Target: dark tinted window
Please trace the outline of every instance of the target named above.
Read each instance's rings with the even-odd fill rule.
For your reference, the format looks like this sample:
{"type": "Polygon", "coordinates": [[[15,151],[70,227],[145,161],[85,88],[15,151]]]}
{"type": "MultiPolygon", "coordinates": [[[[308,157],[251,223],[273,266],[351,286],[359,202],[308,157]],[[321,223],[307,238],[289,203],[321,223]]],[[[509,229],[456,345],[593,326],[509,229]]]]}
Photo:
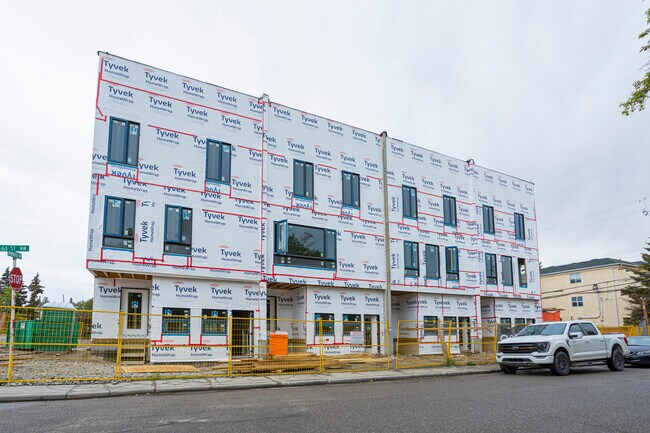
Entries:
{"type": "Polygon", "coordinates": [[[502,280],[504,285],[509,286],[513,286],[513,277],[512,258],[508,256],[501,256],[502,268],[502,280]]]}
{"type": "Polygon", "coordinates": [[[590,323],[582,323],[580,324],[583,330],[585,335],[598,335],[598,332],[594,325],[590,323]]]}
{"type": "Polygon", "coordinates": [[[498,275],[497,266],[497,258],[496,254],[487,253],[485,254],[486,268],[486,280],[487,284],[497,285],[498,280],[497,273],[498,275]]]}
{"type": "Polygon", "coordinates": [[[409,218],[417,218],[417,189],[414,187],[406,186],[402,186],[402,192],[403,198],[402,202],[403,208],[403,216],[409,218]]]}
{"type": "Polygon", "coordinates": [[[457,225],[456,206],[456,198],[449,196],[443,196],[444,225],[455,226],[457,225]]]}
{"type": "Polygon", "coordinates": [[[426,276],[427,278],[436,279],[440,279],[440,270],[439,247],[435,245],[430,245],[426,244],[425,247],[426,276]]]}
{"type": "Polygon", "coordinates": [[[288,254],[301,256],[323,258],[325,251],[324,229],[300,226],[289,224],[288,233],[288,254]]]}
{"type": "Polygon", "coordinates": [[[489,206],[483,205],[483,219],[484,233],[489,234],[495,234],[494,217],[494,211],[493,207],[489,206]]]}
{"type": "Polygon", "coordinates": [[[359,175],[355,173],[346,172],[342,172],[343,200],[343,205],[358,208],[360,207],[360,188],[359,175]]]}

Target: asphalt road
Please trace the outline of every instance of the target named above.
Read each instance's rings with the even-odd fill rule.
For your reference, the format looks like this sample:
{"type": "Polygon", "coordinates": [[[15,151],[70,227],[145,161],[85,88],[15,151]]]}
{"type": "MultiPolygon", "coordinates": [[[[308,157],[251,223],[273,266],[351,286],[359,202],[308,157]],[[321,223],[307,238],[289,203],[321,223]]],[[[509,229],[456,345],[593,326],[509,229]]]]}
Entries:
{"type": "Polygon", "coordinates": [[[214,391],[160,395],[149,395],[66,401],[12,403],[0,404],[0,429],[3,433],[18,432],[128,432],[141,431],[162,432],[267,431],[300,432],[392,431],[447,432],[613,432],[617,431],[636,432],[650,430],[650,369],[626,368],[622,373],[613,373],[601,366],[574,370],[569,377],[555,377],[543,371],[507,376],[500,373],[457,377],[417,379],[354,384],[229,391],[214,391]]]}

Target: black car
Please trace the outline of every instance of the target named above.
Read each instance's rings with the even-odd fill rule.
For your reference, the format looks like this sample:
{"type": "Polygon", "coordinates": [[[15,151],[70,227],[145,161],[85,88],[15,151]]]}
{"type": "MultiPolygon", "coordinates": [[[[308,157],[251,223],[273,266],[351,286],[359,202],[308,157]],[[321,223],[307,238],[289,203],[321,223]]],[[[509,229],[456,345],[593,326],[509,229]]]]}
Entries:
{"type": "Polygon", "coordinates": [[[627,338],[630,353],[625,358],[625,363],[632,365],[639,365],[650,366],[650,336],[635,336],[627,338]]]}

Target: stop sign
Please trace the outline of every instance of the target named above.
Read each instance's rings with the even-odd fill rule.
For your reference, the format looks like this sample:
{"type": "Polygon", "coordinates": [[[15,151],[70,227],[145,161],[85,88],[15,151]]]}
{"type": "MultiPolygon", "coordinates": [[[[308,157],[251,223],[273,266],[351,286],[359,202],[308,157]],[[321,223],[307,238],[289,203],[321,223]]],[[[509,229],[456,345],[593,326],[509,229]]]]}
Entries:
{"type": "Polygon", "coordinates": [[[20,290],[23,284],[23,275],[19,267],[14,267],[11,271],[9,277],[9,282],[12,289],[17,292],[20,290]]]}

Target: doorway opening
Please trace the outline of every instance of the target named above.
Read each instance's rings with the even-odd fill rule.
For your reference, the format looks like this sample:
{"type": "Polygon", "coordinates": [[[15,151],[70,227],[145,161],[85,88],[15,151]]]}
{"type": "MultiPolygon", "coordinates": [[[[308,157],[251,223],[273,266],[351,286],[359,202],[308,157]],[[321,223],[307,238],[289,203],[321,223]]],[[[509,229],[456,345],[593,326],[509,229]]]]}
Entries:
{"type": "Polygon", "coordinates": [[[245,310],[233,310],[232,313],[232,356],[248,356],[252,354],[253,350],[252,344],[253,330],[253,311],[245,310]]]}
{"type": "Polygon", "coordinates": [[[121,288],[121,311],[126,313],[122,328],[122,333],[124,337],[142,338],[147,337],[148,333],[149,291],[145,289],[121,288]]]}
{"type": "Polygon", "coordinates": [[[381,351],[380,324],[378,315],[364,315],[363,321],[364,323],[364,335],[365,353],[380,353],[381,351]]]}

